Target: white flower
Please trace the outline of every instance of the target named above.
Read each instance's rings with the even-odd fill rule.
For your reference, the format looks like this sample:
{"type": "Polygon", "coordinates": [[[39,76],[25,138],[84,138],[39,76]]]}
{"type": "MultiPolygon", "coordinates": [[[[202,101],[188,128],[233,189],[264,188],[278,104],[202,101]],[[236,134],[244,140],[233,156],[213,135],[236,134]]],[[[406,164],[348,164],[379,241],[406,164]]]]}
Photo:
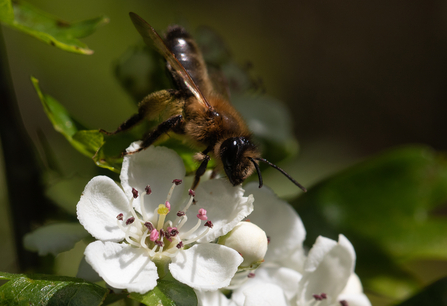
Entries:
{"type": "MultiPolygon", "coordinates": [[[[77,206],[78,219],[85,229],[98,240],[92,243],[86,248],[85,255],[86,260],[110,286],[134,292],[144,293],[154,288],[158,277],[163,277],[168,269],[174,278],[196,289],[213,290],[227,286],[243,259],[235,250],[212,242],[218,237],[227,233],[253,210],[253,196],[244,197],[241,187],[234,187],[226,180],[211,180],[203,183],[194,191],[184,192],[185,184],[179,185],[185,172],[182,160],[174,151],[163,147],[151,147],[139,153],[125,156],[120,177],[123,190],[107,176],[97,176],[88,183],[77,206]],[[183,202],[182,194],[190,196],[183,202]],[[195,199],[198,205],[192,205],[195,199]]],[[[137,145],[133,144],[128,150],[135,150],[137,145]]]]}
{"type": "Polygon", "coordinates": [[[297,305],[302,306],[312,305],[319,306],[335,305],[350,306],[367,306],[371,305],[367,297],[363,294],[360,282],[354,272],[355,262],[356,258],[353,246],[345,236],[339,235],[339,242],[323,237],[319,236],[311,249],[306,260],[302,277],[298,284],[297,297],[297,305]]]}
{"type": "Polygon", "coordinates": [[[268,250],[265,259],[265,263],[276,263],[293,269],[301,273],[305,257],[304,254],[303,243],[306,236],[306,232],[303,224],[300,218],[294,209],[286,202],[278,198],[271,189],[265,186],[258,188],[258,183],[250,183],[245,186],[245,194],[252,194],[256,202],[254,212],[249,216],[250,221],[262,228],[269,238],[268,250]]]}
{"type": "Polygon", "coordinates": [[[264,263],[255,271],[247,281],[233,291],[230,299],[225,299],[224,295],[218,291],[214,292],[208,292],[196,291],[198,297],[202,306],[222,305],[255,306],[269,305],[286,306],[370,306],[371,304],[363,291],[360,281],[354,272],[355,260],[355,253],[353,247],[346,237],[339,235],[339,242],[320,236],[306,257],[302,244],[305,237],[305,230],[299,217],[289,204],[279,199],[268,189],[264,187],[259,189],[256,184],[248,184],[245,189],[247,193],[252,193],[256,201],[254,212],[250,216],[250,220],[262,228],[270,238],[270,242],[264,263]],[[209,303],[210,301],[219,303],[209,303]]]}

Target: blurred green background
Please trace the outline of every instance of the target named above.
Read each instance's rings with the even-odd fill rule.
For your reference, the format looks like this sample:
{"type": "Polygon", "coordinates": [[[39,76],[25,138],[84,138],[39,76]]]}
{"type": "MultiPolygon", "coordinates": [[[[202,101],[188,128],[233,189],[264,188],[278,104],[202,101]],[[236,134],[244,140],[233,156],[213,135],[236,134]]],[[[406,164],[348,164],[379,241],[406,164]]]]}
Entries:
{"type": "MultiPolygon", "coordinates": [[[[396,1],[243,1],[112,1],[66,1],[34,0],[32,4],[67,21],[75,21],[106,15],[111,21],[83,40],[95,53],[89,56],[64,52],[24,34],[6,27],[2,27],[12,79],[23,122],[38,154],[44,156],[42,141],[37,137],[40,132],[45,136],[65,176],[90,179],[98,171],[93,162],[76,152],[52,126],[45,114],[30,80],[31,74],[39,79],[41,88],[64,105],[73,116],[89,127],[112,130],[136,111],[135,103],[118,83],[113,73],[113,64],[131,46],[141,39],[128,18],[128,11],[136,12],[161,32],[170,24],[180,23],[192,31],[200,25],[209,26],[222,36],[238,62],[250,64],[254,73],[262,79],[266,93],[286,103],[294,119],[294,129],[300,143],[300,158],[279,164],[306,187],[368,156],[394,146],[409,143],[424,143],[438,150],[446,150],[447,113],[445,77],[447,69],[447,2],[438,0],[396,1]]],[[[4,245],[0,254],[0,271],[16,272],[13,238],[10,233],[5,177],[1,175],[0,200],[1,215],[0,232],[4,245]]],[[[447,274],[446,262],[429,261],[411,267],[426,284],[447,274]]],[[[298,194],[282,175],[270,169],[265,172],[265,184],[271,186],[278,194],[290,198],[298,194]]],[[[379,305],[380,299],[372,301],[379,305]]]]}

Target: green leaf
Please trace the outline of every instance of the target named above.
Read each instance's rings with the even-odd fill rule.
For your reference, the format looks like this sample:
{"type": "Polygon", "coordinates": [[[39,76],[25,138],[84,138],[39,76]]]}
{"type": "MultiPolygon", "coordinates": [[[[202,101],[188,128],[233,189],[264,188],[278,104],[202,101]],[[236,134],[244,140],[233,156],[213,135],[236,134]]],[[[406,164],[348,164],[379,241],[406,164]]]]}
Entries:
{"type": "Polygon", "coordinates": [[[447,277],[441,279],[430,285],[426,287],[420,292],[415,295],[402,303],[398,304],[398,306],[418,306],[422,305],[439,306],[447,306],[447,277]]]}
{"type": "Polygon", "coordinates": [[[100,17],[88,20],[72,23],[65,22],[58,18],[42,11],[24,1],[14,1],[12,6],[10,1],[1,0],[0,5],[0,19],[4,24],[28,34],[46,43],[57,47],[66,51],[83,54],[91,54],[94,52],[76,38],[81,38],[91,34],[100,26],[106,24],[109,20],[105,17],[100,17]],[[12,8],[14,11],[11,17],[12,8]]]}
{"type": "Polygon", "coordinates": [[[56,224],[52,224],[40,227],[34,231],[25,235],[24,240],[24,245],[26,249],[38,252],[39,256],[44,256],[48,254],[52,254],[55,256],[60,253],[72,249],[77,242],[90,235],[79,223],[58,223],[56,224]]]}
{"type": "Polygon", "coordinates": [[[163,306],[196,306],[198,302],[197,298],[193,289],[177,281],[165,280],[159,280],[156,287],[151,291],[143,295],[141,294],[131,293],[129,297],[145,305],[154,306],[152,305],[163,306]]]}
{"type": "MultiPolygon", "coordinates": [[[[416,258],[430,258],[447,259],[447,224],[445,216],[436,213],[436,209],[447,202],[447,164],[445,156],[423,146],[409,146],[388,151],[363,162],[327,179],[310,189],[308,193],[297,199],[293,204],[302,218],[307,230],[307,244],[313,243],[318,235],[336,238],[339,233],[345,234],[355,247],[358,257],[357,271],[365,285],[382,292],[384,288],[378,288],[378,278],[392,278],[400,283],[398,296],[405,293],[403,287],[407,286],[407,291],[414,289],[415,282],[403,269],[400,264],[416,258]]],[[[386,286],[389,291],[392,286],[386,286]]]]}
{"type": "Polygon", "coordinates": [[[0,279],[10,280],[0,287],[0,299],[3,305],[8,305],[12,306],[17,305],[68,305],[72,306],[95,305],[100,305],[107,295],[108,290],[92,283],[87,282],[81,279],[68,277],[43,275],[39,274],[13,274],[0,272],[0,279]]]}
{"type": "Polygon", "coordinates": [[[31,76],[31,80],[40,99],[46,113],[53,125],[56,131],[60,132],[71,144],[76,149],[83,154],[89,157],[93,157],[102,146],[104,143],[104,135],[97,130],[86,130],[85,127],[75,120],[63,106],[51,96],[43,94],[39,86],[39,81],[35,78],[31,76]]]}
{"type": "Polygon", "coordinates": [[[0,0],[0,22],[3,22],[8,23],[13,21],[14,17],[14,13],[11,2],[10,0],[0,0]]]}

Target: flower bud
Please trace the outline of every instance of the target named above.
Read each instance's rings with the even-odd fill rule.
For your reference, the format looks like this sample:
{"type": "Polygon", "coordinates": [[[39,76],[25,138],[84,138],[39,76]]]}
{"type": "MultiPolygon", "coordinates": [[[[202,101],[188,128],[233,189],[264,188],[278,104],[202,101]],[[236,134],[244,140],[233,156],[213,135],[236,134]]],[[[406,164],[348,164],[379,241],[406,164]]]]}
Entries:
{"type": "Polygon", "coordinates": [[[244,221],[239,223],[227,234],[219,238],[218,243],[234,249],[244,258],[240,268],[256,269],[263,261],[267,250],[268,243],[266,234],[263,230],[253,223],[244,221]]]}

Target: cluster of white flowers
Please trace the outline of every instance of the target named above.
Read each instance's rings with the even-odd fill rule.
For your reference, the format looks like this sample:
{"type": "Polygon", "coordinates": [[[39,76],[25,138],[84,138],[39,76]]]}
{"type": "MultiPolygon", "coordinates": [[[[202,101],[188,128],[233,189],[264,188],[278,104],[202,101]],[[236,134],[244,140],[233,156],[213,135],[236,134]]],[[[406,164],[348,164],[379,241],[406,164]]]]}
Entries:
{"type": "MultiPolygon", "coordinates": [[[[333,305],[366,306],[370,304],[354,271],[356,253],[347,238],[341,235],[338,242],[324,237],[319,237],[306,256],[302,245],[306,234],[300,218],[289,204],[279,199],[266,187],[259,189],[256,184],[245,185],[245,191],[239,186],[233,187],[225,178],[203,181],[195,191],[187,190],[193,180],[186,178],[182,159],[172,150],[162,147],[150,147],[142,152],[124,157],[120,178],[121,186],[106,176],[97,176],[88,183],[77,206],[78,219],[87,231],[98,240],[89,244],[85,252],[85,260],[110,287],[141,293],[145,293],[155,287],[158,279],[169,275],[195,289],[200,305],[206,306],[223,305],[311,305],[320,306],[333,305]]],[[[132,144],[128,150],[135,150],[139,144],[132,144]]]]}

